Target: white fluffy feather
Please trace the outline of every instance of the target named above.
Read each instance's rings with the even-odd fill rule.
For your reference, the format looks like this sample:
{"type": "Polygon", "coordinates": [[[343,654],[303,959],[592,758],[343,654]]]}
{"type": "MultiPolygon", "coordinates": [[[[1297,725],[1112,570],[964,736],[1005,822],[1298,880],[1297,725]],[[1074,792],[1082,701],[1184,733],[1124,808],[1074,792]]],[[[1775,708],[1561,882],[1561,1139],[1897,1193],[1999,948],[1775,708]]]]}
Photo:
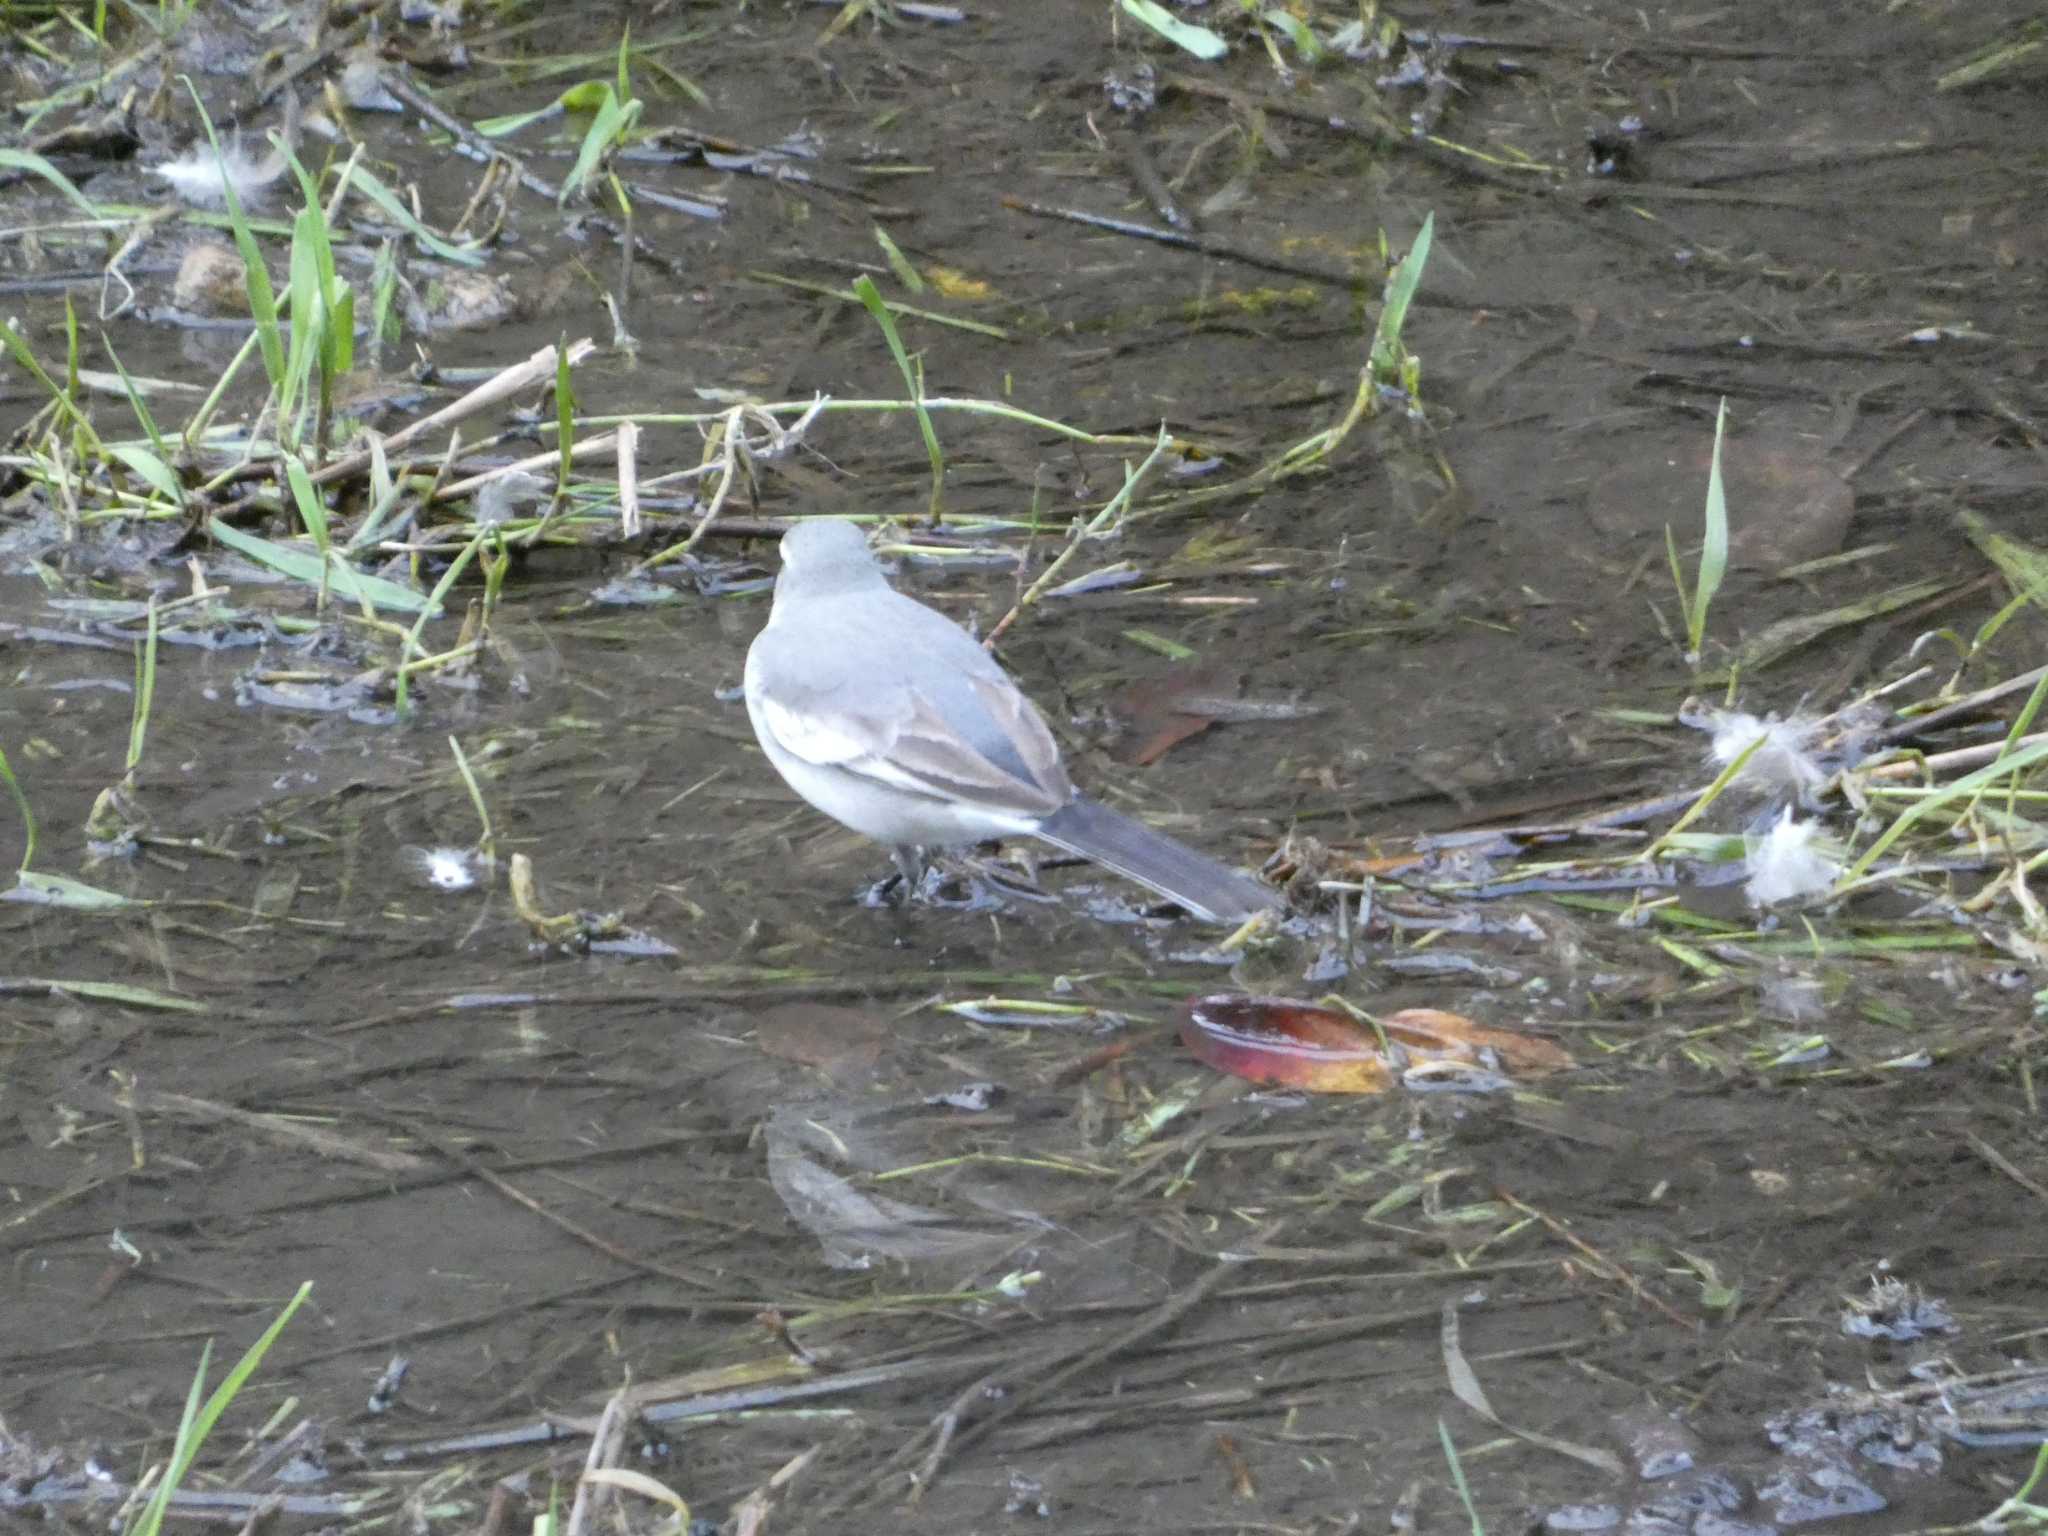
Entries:
{"type": "Polygon", "coordinates": [[[1819,821],[1798,822],[1788,806],[1765,834],[1745,839],[1746,894],[1753,905],[1761,907],[1816,894],[1834,885],[1842,866],[1821,834],[1819,821]]]}
{"type": "MultiPolygon", "coordinates": [[[[180,199],[195,206],[218,207],[226,205],[225,187],[231,184],[238,200],[248,206],[261,206],[290,167],[286,150],[268,146],[259,153],[245,149],[238,129],[216,155],[211,140],[197,141],[186,154],[148,168],[150,173],[168,182],[180,199]]],[[[276,136],[288,150],[297,148],[303,117],[296,93],[286,90],[276,136]]]]}
{"type": "Polygon", "coordinates": [[[149,168],[151,173],[167,181],[180,199],[194,206],[219,207],[226,205],[224,184],[231,183],[239,201],[246,206],[261,205],[288,167],[284,156],[272,151],[260,157],[247,152],[237,141],[224,145],[217,161],[211,144],[201,141],[184,155],[149,168]]]}
{"type": "Polygon", "coordinates": [[[1706,710],[1698,723],[1711,733],[1710,759],[1717,768],[1726,769],[1761,739],[1734,781],[1744,788],[1767,793],[1789,792],[1805,798],[1827,780],[1828,774],[1809,749],[1821,722],[1808,717],[1763,718],[1741,711],[1706,710]]]}

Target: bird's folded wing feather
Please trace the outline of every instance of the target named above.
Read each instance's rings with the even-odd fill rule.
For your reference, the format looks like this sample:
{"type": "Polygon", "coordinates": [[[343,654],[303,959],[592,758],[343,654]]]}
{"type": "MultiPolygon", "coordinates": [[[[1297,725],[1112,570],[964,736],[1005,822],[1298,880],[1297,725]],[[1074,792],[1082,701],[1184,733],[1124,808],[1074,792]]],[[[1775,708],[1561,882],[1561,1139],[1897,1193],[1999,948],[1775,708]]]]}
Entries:
{"type": "Polygon", "coordinates": [[[975,679],[972,685],[1026,772],[1022,776],[993,760],[948,724],[924,696],[911,689],[896,690],[885,700],[870,699],[868,709],[851,711],[829,697],[781,687],[756,698],[760,715],[780,746],[808,763],[834,767],[914,793],[1036,815],[1048,814],[1066,803],[1072,792],[1045,724],[1019,692],[975,679]]]}

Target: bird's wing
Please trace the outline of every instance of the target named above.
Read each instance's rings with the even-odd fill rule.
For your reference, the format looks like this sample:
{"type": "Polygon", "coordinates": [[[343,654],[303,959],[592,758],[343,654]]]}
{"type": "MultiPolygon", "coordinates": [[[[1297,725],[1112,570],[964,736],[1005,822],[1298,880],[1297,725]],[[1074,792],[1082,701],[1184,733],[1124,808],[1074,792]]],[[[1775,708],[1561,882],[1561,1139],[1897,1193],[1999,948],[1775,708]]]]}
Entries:
{"type": "Polygon", "coordinates": [[[1049,730],[1030,702],[1006,678],[1000,686],[978,677],[967,682],[987,720],[993,722],[1006,749],[997,758],[952,727],[925,696],[912,692],[912,707],[886,753],[886,770],[934,792],[1040,815],[1052,813],[1070,800],[1073,793],[1049,730]]]}
{"type": "Polygon", "coordinates": [[[1050,814],[1073,795],[1052,736],[1036,709],[1002,675],[959,678],[959,695],[948,712],[915,687],[879,685],[875,679],[825,688],[797,681],[790,668],[777,666],[779,646],[766,630],[747,656],[747,695],[758,719],[785,751],[811,764],[835,767],[908,792],[1033,816],[1050,814]],[[961,721],[963,704],[971,718],[961,721]]]}

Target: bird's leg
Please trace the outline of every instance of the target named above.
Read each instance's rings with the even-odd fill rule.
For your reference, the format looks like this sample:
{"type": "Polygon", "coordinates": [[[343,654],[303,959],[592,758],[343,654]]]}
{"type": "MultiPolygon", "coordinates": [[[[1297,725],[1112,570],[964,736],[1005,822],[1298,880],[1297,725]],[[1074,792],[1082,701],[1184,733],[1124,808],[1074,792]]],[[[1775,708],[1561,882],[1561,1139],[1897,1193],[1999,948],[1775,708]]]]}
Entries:
{"type": "Polygon", "coordinates": [[[891,849],[891,856],[898,873],[902,903],[907,906],[917,898],[927,865],[922,850],[914,845],[894,845],[891,849]]]}
{"type": "MultiPolygon", "coordinates": [[[[872,885],[861,900],[869,907],[889,906],[904,909],[921,904],[970,911],[998,908],[1003,904],[987,869],[979,860],[967,859],[959,864],[929,857],[926,850],[909,844],[890,848],[896,873],[872,885]]],[[[1046,902],[1056,899],[1041,890],[1018,888],[1006,883],[1000,887],[1006,893],[1046,902]]]]}
{"type": "Polygon", "coordinates": [[[928,866],[921,849],[913,845],[894,845],[890,849],[894,872],[870,885],[860,899],[862,905],[872,908],[889,907],[908,909],[920,896],[924,877],[928,866]]]}
{"type": "Polygon", "coordinates": [[[872,907],[887,906],[908,908],[919,895],[926,864],[921,850],[913,845],[895,845],[890,849],[895,872],[869,888],[862,903],[872,907]]]}

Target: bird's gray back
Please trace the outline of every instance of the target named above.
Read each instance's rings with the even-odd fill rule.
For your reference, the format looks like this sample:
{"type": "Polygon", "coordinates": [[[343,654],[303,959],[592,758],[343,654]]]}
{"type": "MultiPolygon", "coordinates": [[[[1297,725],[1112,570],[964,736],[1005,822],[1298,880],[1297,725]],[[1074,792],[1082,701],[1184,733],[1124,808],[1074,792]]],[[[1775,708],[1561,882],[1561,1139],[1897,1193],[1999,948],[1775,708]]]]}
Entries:
{"type": "MultiPolygon", "coordinates": [[[[939,613],[884,586],[846,594],[810,598],[788,617],[779,615],[757,636],[751,657],[764,691],[793,707],[830,711],[879,723],[907,721],[919,696],[983,757],[1027,784],[1040,781],[985,701],[987,689],[1003,694],[1016,686],[980,643],[939,613]]],[[[1025,703],[1023,719],[1043,730],[1025,703]]]]}

